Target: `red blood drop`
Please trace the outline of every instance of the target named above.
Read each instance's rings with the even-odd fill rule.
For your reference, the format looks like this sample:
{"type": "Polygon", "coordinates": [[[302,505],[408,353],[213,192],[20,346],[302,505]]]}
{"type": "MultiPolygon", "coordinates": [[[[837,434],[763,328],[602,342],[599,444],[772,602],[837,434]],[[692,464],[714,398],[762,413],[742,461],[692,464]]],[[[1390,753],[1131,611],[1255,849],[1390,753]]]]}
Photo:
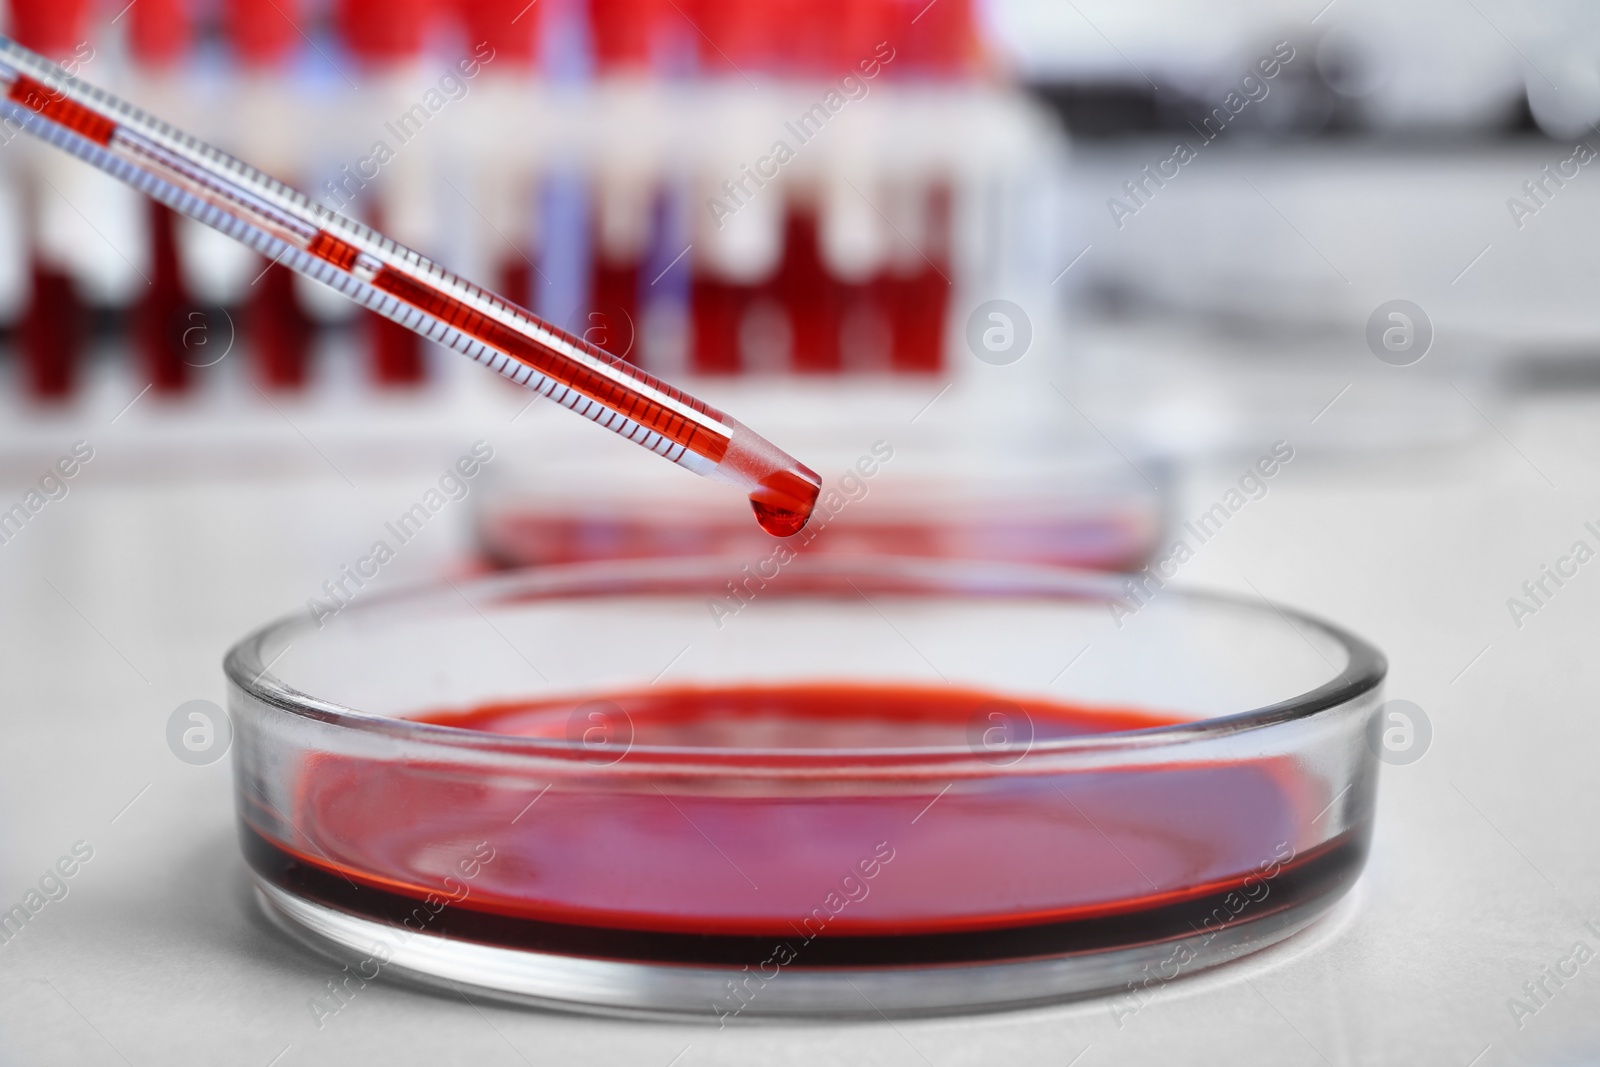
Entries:
{"type": "Polygon", "coordinates": [[[811,515],[820,490],[820,479],[808,469],[802,467],[797,470],[780,471],[765,480],[761,489],[750,495],[751,506],[762,529],[775,537],[787,537],[796,534],[805,526],[811,515]]]}

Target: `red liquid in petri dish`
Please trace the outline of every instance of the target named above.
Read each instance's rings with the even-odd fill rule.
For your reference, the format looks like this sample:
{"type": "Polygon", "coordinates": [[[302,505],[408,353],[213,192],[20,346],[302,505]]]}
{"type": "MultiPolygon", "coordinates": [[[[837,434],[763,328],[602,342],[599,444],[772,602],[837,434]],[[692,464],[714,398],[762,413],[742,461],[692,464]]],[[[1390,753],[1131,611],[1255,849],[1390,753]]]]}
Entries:
{"type": "MultiPolygon", "coordinates": [[[[687,791],[667,771],[631,772],[627,745],[695,749],[696,781],[721,750],[760,749],[777,765],[817,750],[968,745],[1002,708],[1038,741],[1175,723],[1144,712],[1011,699],[963,689],[812,684],[613,693],[588,701],[513,702],[423,717],[421,721],[497,734],[554,739],[578,738],[593,724],[607,732],[589,768],[556,784],[441,764],[386,763],[326,755],[303,768],[292,820],[303,843],[288,847],[242,822],[246,857],[260,876],[294,894],[373,920],[396,924],[461,883],[460,861],[486,855],[465,896],[430,918],[429,933],[490,945],[589,958],[752,967],[786,942],[802,967],[956,963],[1023,959],[1193,936],[1218,909],[1249,922],[1335,891],[1358,875],[1368,846],[1366,825],[1299,854],[1291,844],[1326,801],[1321,783],[1303,779],[1289,759],[1058,774],[1034,772],[936,781],[926,775],[897,782],[892,773],[791,778],[783,795],[735,774],[687,791]]],[[[1028,770],[1022,753],[1010,771],[1028,770]]]]}

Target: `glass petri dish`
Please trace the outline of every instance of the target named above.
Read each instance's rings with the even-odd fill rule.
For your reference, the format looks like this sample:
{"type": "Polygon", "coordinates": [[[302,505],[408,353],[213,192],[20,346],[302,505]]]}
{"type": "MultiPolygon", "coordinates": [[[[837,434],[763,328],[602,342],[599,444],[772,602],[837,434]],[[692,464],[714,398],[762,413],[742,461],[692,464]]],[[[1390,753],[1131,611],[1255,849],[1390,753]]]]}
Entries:
{"type": "Polygon", "coordinates": [[[918,559],[798,557],[769,569],[747,559],[679,559],[552,567],[357,599],[333,617],[290,616],[245,638],[227,654],[239,833],[261,905],[280,926],[347,964],[350,983],[392,977],[564,1009],[696,1016],[717,1024],[769,1017],[898,1015],[993,1010],[1112,990],[1145,990],[1276,942],[1309,924],[1352,885],[1366,860],[1378,766],[1366,739],[1387,666],[1378,650],[1334,626],[1265,605],[1169,588],[1130,603],[1122,579],[1052,568],[918,559]]]}

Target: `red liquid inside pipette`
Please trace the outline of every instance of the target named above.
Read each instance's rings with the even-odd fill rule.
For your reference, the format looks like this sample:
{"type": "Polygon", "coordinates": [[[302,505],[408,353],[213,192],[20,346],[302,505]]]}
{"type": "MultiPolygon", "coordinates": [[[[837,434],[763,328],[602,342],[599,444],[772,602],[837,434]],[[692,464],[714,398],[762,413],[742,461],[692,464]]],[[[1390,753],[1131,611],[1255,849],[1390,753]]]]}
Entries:
{"type": "MultiPolygon", "coordinates": [[[[759,747],[779,766],[797,749],[969,746],[974,719],[995,697],[980,691],[845,684],[598,693],[604,702],[524,701],[427,716],[423,721],[485,732],[568,741],[599,726],[592,768],[557,781],[450,764],[323,755],[304,765],[291,811],[294,846],[242,825],[245,853],[258,875],[290,892],[350,913],[397,925],[442,888],[465,856],[493,851],[462,898],[432,916],[428,933],[480,943],[586,957],[755,966],[782,938],[798,950],[797,966],[931,963],[1015,959],[1189,937],[1218,911],[1244,923],[1344,889],[1365,861],[1366,823],[1314,848],[1290,848],[1328,799],[1325,783],[1287,759],[997,775],[985,781],[875,778],[865,756],[857,773],[805,778],[782,789],[731,776],[688,786],[671,775],[639,775],[628,754],[644,745],[701,749],[713,763],[720,748],[759,747]],[[867,857],[891,854],[860,897],[840,907],[841,880],[867,857]],[[826,900],[832,904],[820,931],[813,916],[826,900]]],[[[1166,720],[1137,710],[1092,708],[1024,699],[1009,702],[1029,720],[1036,741],[1157,725],[1166,720]]]]}

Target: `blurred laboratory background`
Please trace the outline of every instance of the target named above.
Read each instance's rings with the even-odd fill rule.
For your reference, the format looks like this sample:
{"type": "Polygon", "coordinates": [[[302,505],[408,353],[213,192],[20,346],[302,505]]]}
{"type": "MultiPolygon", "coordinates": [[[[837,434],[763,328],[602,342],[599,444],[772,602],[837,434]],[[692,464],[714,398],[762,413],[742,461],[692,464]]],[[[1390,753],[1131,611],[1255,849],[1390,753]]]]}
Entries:
{"type": "MultiPolygon", "coordinates": [[[[1583,235],[1597,203],[1583,178],[1600,103],[1599,21],[1582,6],[1371,4],[1080,5],[1029,0],[886,0],[751,4],[720,0],[400,0],[142,0],[126,5],[14,0],[8,32],[78,75],[124,96],[646,369],[704,392],[794,451],[844,466],[893,424],[905,458],[835,547],[1010,555],[1099,567],[1135,567],[1159,540],[1171,478],[1188,461],[1255,449],[1339,396],[1340,418],[1295,426],[1300,446],[1339,453],[1446,444],[1487,432],[1484,414],[1510,392],[1600,382],[1583,235]],[[1362,354],[1368,316],[1395,298],[1423,309],[1418,343],[1436,357],[1404,375],[1362,354]]],[[[315,472],[348,480],[424,466],[479,426],[492,426],[506,457],[471,510],[481,562],[504,564],[722,548],[756,536],[715,506],[657,507],[655,497],[697,492],[572,421],[551,417],[478,368],[8,128],[0,168],[0,466],[25,481],[81,425],[116,435],[95,473],[137,479],[315,472]]]]}
{"type": "MultiPolygon", "coordinates": [[[[1600,587],[1548,585],[1520,616],[1508,604],[1600,516],[1599,438],[1600,8],[1568,0],[760,0],[8,0],[6,33],[66,67],[732,414],[814,468],[843,501],[806,551],[962,556],[1138,571],[1220,502],[1229,516],[1181,577],[1326,615],[1374,640],[1394,661],[1390,690],[1434,716],[1430,758],[1386,771],[1379,836],[1356,911],[1317,964],[1263,988],[1330,1062],[1453,1062],[1553,1062],[1600,1045],[1595,995],[1576,984],[1524,1033],[1502,1003],[1583,932],[1564,902],[1600,886],[1592,801],[1592,626],[1600,587]],[[1258,493],[1240,477],[1285,447],[1293,456],[1258,493]],[[849,473],[889,449],[870,480],[849,473]]],[[[0,901],[9,903],[74,838],[99,833],[107,909],[151,916],[170,953],[104,917],[0,963],[0,985],[54,1039],[105,1049],[35,978],[47,971],[122,1046],[203,1055],[202,1033],[244,1023],[237,996],[217,991],[194,1032],[153,1034],[156,1009],[94,969],[113,958],[184,984],[207,967],[227,990],[248,986],[263,940],[207,885],[236,868],[225,763],[200,771],[171,758],[161,731],[182,700],[221,697],[220,657],[230,642],[269,618],[304,609],[479,441],[494,456],[359,595],[415,579],[614,557],[772,552],[742,502],[0,123],[0,642],[8,752],[0,791],[0,901]]],[[[1051,1021],[975,1023],[947,1046],[980,1063],[982,1041],[1015,1039],[1027,1062],[1067,1063],[1082,1045],[1196,1062],[1183,1034],[1206,1030],[1239,1062],[1319,1062],[1254,994],[1221,977],[1135,1036],[1050,1037],[1051,1021]],[[1219,1037],[1242,1003],[1262,1025],[1219,1037]]],[[[408,1052],[400,1026],[327,1038],[346,1058],[408,1052]]],[[[841,1063],[873,1038],[817,1029],[799,1043],[841,1063]]],[[[587,1048],[581,1025],[534,1020],[554,1047],[587,1048]]],[[[643,1028],[624,1032],[628,1062],[657,1062],[643,1028]]],[[[265,1064],[284,1042],[265,1033],[251,1049],[265,1064]]]]}

